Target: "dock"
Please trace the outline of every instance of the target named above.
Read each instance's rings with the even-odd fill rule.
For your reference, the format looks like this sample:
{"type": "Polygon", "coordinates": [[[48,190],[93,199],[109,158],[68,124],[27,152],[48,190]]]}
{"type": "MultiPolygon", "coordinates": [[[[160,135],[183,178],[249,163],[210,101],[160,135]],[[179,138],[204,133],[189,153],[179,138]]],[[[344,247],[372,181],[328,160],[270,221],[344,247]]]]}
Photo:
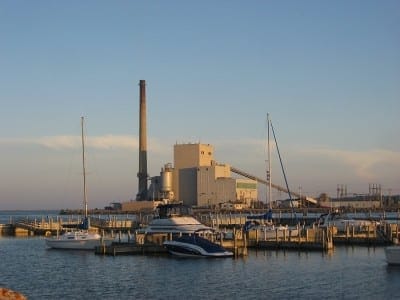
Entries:
{"type": "MultiPolygon", "coordinates": [[[[164,241],[172,239],[172,235],[165,233],[154,234],[148,235],[139,233],[135,233],[135,240],[131,242],[115,242],[108,246],[103,245],[95,248],[95,254],[108,255],[116,256],[117,255],[125,255],[132,254],[130,255],[140,254],[145,255],[164,254],[168,253],[167,249],[163,245],[164,241]]],[[[227,239],[222,238],[222,236],[217,240],[213,237],[209,237],[211,241],[219,244],[228,250],[232,251],[235,255],[235,257],[247,255],[247,241],[245,235],[242,235],[242,231],[238,231],[233,234],[233,238],[227,239]]]]}
{"type": "Polygon", "coordinates": [[[355,245],[378,246],[382,246],[386,245],[393,244],[396,238],[398,239],[399,235],[399,225],[391,223],[383,223],[369,226],[347,226],[344,231],[339,231],[335,228],[333,228],[334,232],[333,237],[334,244],[338,245],[340,244],[355,245]]]}
{"type": "Polygon", "coordinates": [[[260,230],[255,230],[248,232],[248,241],[249,247],[260,249],[286,249],[309,250],[315,250],[324,251],[333,249],[333,232],[332,228],[303,228],[299,227],[297,228],[289,228],[286,230],[280,230],[276,229],[275,231],[268,232],[260,230]]]}
{"type": "Polygon", "coordinates": [[[166,254],[168,253],[167,249],[162,246],[155,244],[137,244],[134,242],[129,243],[125,242],[115,242],[108,246],[103,245],[95,247],[95,254],[102,255],[109,255],[113,256],[120,255],[134,255],[155,254],[166,254]]]}
{"type": "MultiPolygon", "coordinates": [[[[259,231],[245,232],[241,230],[233,230],[229,235],[225,235],[224,232],[220,232],[215,236],[210,237],[210,240],[233,252],[235,257],[247,256],[247,248],[262,249],[287,249],[310,250],[317,250],[321,251],[328,250],[333,248],[332,230],[318,228],[316,229],[308,229],[297,231],[296,235],[288,229],[287,234],[280,235],[277,230],[275,236],[271,235],[267,236],[264,232],[259,231]]],[[[171,234],[156,234],[148,235],[135,233],[135,241],[128,243],[120,243],[116,242],[109,246],[100,246],[95,249],[96,254],[110,255],[114,256],[128,254],[165,254],[167,251],[162,245],[164,241],[172,239],[171,234]]]]}
{"type": "MultiPolygon", "coordinates": [[[[7,224],[0,224],[0,235],[21,236],[35,236],[33,235],[45,236],[56,235],[71,229],[72,228],[78,228],[82,221],[81,216],[74,217],[70,217],[67,218],[51,217],[31,218],[29,217],[12,220],[7,224]]],[[[126,233],[131,231],[138,227],[137,223],[131,220],[127,219],[118,220],[114,218],[103,219],[90,217],[91,230],[95,231],[109,233],[121,232],[126,233]]]]}

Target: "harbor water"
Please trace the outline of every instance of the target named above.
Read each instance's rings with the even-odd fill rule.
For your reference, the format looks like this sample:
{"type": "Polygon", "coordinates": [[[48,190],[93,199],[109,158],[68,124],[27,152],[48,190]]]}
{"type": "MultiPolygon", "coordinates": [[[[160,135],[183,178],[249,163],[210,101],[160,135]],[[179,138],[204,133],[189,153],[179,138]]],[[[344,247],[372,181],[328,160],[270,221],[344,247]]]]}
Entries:
{"type": "Polygon", "coordinates": [[[288,299],[392,299],[399,296],[400,268],[388,266],[384,259],[384,249],[380,247],[373,248],[363,247],[336,247],[331,253],[287,251],[250,251],[247,257],[235,259],[178,259],[167,255],[155,256],[129,255],[116,257],[96,255],[91,251],[64,251],[47,249],[43,237],[16,238],[12,237],[0,237],[0,286],[10,288],[23,293],[30,299],[173,299],[179,297],[186,299],[288,299]]]}
{"type": "Polygon", "coordinates": [[[175,299],[249,299],[391,299],[399,298],[400,267],[387,266],[383,247],[349,246],[337,246],[331,252],[310,251],[250,250],[248,256],[235,259],[181,259],[166,255],[142,255],[108,256],[96,255],[91,251],[67,251],[48,249],[43,237],[0,237],[0,287],[5,287],[21,292],[30,299],[175,299]]]}

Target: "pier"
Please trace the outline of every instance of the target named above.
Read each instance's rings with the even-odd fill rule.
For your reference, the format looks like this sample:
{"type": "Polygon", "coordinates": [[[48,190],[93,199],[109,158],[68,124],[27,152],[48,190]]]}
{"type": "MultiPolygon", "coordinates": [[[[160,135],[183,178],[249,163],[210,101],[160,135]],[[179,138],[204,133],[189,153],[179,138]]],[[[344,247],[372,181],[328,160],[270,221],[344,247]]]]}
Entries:
{"type": "MultiPolygon", "coordinates": [[[[217,235],[208,237],[210,240],[233,252],[235,257],[246,256],[248,248],[261,249],[285,249],[314,250],[325,251],[333,248],[332,230],[328,229],[316,228],[317,229],[289,230],[282,232],[277,231],[268,233],[256,230],[249,232],[244,232],[243,230],[223,231],[217,233],[217,235]]],[[[148,235],[135,232],[135,241],[127,242],[116,242],[109,246],[100,246],[95,249],[96,254],[110,255],[137,254],[164,254],[168,251],[162,246],[164,241],[173,239],[170,234],[154,234],[148,235]]]]}
{"type": "Polygon", "coordinates": [[[286,249],[309,250],[315,250],[324,251],[332,249],[334,245],[333,240],[333,232],[332,228],[304,228],[298,227],[296,228],[289,228],[285,230],[277,229],[269,232],[260,230],[253,230],[248,233],[248,241],[249,247],[260,249],[286,249]]]}
{"type": "MultiPolygon", "coordinates": [[[[81,216],[68,216],[67,218],[53,217],[45,217],[37,218],[25,217],[12,220],[7,224],[0,224],[0,235],[23,236],[43,235],[47,236],[54,235],[61,233],[74,228],[78,228],[82,221],[81,216]]],[[[118,219],[114,217],[106,218],[101,218],[91,217],[90,220],[91,228],[100,232],[112,233],[117,232],[129,232],[138,227],[138,223],[129,219],[118,219]]]]}
{"type": "MultiPolygon", "coordinates": [[[[327,251],[333,249],[335,245],[346,244],[351,245],[382,246],[391,244],[400,238],[400,229],[398,224],[383,223],[364,227],[356,226],[348,226],[342,232],[333,226],[325,227],[311,226],[293,226],[286,229],[278,228],[268,231],[260,229],[245,232],[241,229],[231,228],[220,228],[216,236],[210,237],[210,240],[219,244],[225,248],[234,252],[236,257],[241,256],[247,256],[247,248],[258,249],[290,249],[302,251],[327,251]]],[[[157,234],[147,235],[136,232],[132,241],[128,242],[118,242],[114,243],[110,246],[104,246],[98,247],[95,251],[96,254],[112,255],[131,254],[165,254],[166,250],[162,245],[163,242],[172,238],[170,234],[157,234]]]]}
{"type": "MultiPolygon", "coordinates": [[[[163,241],[172,240],[172,235],[167,233],[147,234],[135,232],[135,240],[130,242],[115,242],[108,246],[102,246],[96,247],[95,252],[97,254],[109,255],[138,254],[164,254],[168,252],[163,245],[163,241]]],[[[234,230],[228,239],[221,233],[216,236],[212,235],[208,236],[211,241],[218,244],[234,253],[235,257],[247,255],[247,238],[243,231],[238,231],[234,230]]]]}

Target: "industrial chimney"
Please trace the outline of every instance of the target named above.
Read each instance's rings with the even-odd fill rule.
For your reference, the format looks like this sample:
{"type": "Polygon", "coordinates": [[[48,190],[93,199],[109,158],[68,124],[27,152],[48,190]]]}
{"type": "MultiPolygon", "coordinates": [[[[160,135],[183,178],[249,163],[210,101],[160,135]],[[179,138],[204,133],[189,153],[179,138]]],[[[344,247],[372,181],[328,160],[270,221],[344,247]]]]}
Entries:
{"type": "Polygon", "coordinates": [[[147,181],[148,177],[147,170],[147,129],[146,122],[146,99],[145,80],[140,80],[139,87],[140,85],[140,105],[139,128],[139,171],[137,175],[138,177],[138,192],[136,198],[136,200],[140,201],[144,200],[148,200],[148,194],[147,181]]]}

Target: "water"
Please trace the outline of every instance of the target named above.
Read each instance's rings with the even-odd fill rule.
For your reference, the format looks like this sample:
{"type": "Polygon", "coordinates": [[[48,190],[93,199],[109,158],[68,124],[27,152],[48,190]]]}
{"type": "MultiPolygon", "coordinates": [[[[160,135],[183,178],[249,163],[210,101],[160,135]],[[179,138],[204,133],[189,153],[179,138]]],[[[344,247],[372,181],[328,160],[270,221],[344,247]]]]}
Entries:
{"type": "Polygon", "coordinates": [[[168,255],[154,256],[106,256],[96,255],[90,251],[61,251],[46,248],[43,237],[18,238],[12,237],[0,237],[0,286],[7,287],[21,292],[31,299],[172,299],[178,298],[187,299],[321,299],[392,299],[398,295],[398,285],[400,281],[400,267],[389,267],[384,261],[384,248],[350,247],[336,247],[332,253],[285,251],[250,251],[248,257],[236,259],[184,259],[174,258],[168,255]]]}
{"type": "MultiPolygon", "coordinates": [[[[155,256],[129,255],[116,257],[96,255],[91,251],[60,251],[46,248],[44,237],[0,237],[0,287],[6,287],[23,293],[30,299],[174,299],[290,299],[386,299],[399,298],[398,285],[400,281],[400,268],[386,265],[383,247],[338,246],[329,253],[318,252],[278,251],[250,251],[247,257],[236,259],[179,259],[167,255],[155,256]]],[[[58,212],[20,212],[0,212],[0,223],[8,223],[10,217],[28,216],[39,219],[46,215],[55,216],[58,212]]]]}

